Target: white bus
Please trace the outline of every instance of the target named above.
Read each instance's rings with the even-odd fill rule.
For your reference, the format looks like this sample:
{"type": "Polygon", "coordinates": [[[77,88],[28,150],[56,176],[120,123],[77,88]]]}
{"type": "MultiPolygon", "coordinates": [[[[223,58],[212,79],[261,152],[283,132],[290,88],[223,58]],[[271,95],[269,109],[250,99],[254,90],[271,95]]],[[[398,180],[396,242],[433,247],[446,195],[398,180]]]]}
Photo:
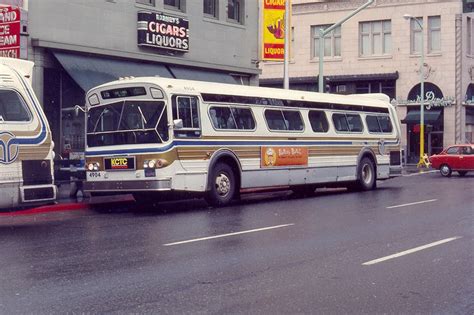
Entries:
{"type": "Polygon", "coordinates": [[[49,125],[31,86],[33,63],[28,61],[6,58],[0,58],[0,209],[6,209],[43,203],[53,202],[56,198],[57,190],[53,180],[53,144],[49,125]]]}
{"type": "Polygon", "coordinates": [[[383,180],[401,172],[400,127],[395,110],[385,95],[334,95],[308,92],[151,77],[143,78],[129,78],[105,84],[90,90],[86,97],[87,118],[86,175],[85,190],[93,194],[133,193],[137,201],[149,200],[161,191],[201,192],[210,204],[218,206],[228,204],[243,189],[282,186],[288,186],[295,191],[310,192],[321,186],[342,185],[361,190],[370,190],[376,188],[376,180],[383,180]]]}

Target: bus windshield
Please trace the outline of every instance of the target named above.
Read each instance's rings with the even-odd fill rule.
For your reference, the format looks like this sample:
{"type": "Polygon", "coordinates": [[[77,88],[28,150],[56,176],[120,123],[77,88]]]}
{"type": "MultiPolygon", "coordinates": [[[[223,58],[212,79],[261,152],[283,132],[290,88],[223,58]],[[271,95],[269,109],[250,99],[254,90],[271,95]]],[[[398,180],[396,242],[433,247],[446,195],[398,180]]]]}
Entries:
{"type": "Polygon", "coordinates": [[[89,147],[130,144],[159,143],[166,142],[169,138],[168,132],[167,113],[165,103],[161,101],[119,101],[119,102],[90,108],[88,112],[87,131],[87,143],[89,147]]]}

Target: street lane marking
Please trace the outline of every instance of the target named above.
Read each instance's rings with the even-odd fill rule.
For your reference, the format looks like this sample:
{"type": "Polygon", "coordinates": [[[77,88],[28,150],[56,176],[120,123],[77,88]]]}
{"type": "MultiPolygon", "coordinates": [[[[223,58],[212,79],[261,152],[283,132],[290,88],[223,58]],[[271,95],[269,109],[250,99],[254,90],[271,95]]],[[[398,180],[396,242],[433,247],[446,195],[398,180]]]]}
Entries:
{"type": "Polygon", "coordinates": [[[382,262],[388,260],[396,258],[413,253],[419,251],[432,247],[446,243],[452,241],[462,238],[461,236],[457,236],[445,239],[428,244],[411,249],[387,256],[378,259],[372,260],[361,264],[366,266],[371,265],[382,262]]]}
{"type": "Polygon", "coordinates": [[[232,236],[251,233],[264,231],[281,228],[285,227],[292,226],[295,224],[293,223],[289,223],[291,224],[286,224],[268,227],[249,230],[231,233],[212,236],[182,241],[175,242],[171,243],[163,244],[163,246],[171,246],[178,245],[195,242],[214,239],[232,236]]]}
{"type": "Polygon", "coordinates": [[[403,204],[391,206],[385,207],[388,209],[403,207],[408,206],[432,202],[437,201],[437,199],[429,199],[431,200],[427,200],[415,202],[403,204]]]}

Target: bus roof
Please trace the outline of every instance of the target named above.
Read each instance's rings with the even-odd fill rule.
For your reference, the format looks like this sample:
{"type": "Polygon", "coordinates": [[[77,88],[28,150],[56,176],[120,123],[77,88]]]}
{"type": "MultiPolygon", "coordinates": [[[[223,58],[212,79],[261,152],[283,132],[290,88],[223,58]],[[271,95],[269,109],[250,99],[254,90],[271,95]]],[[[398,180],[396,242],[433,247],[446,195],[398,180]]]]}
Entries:
{"type": "Polygon", "coordinates": [[[116,85],[125,85],[130,86],[136,84],[138,85],[146,83],[159,85],[167,94],[209,94],[232,95],[270,98],[275,99],[298,100],[327,103],[381,107],[389,107],[388,97],[381,94],[346,95],[290,90],[275,88],[259,87],[234,84],[229,84],[186,80],[157,77],[133,77],[114,81],[101,85],[90,90],[88,95],[97,90],[103,90],[116,85]]]}
{"type": "Polygon", "coordinates": [[[14,58],[0,57],[0,65],[4,65],[8,67],[9,68],[16,70],[19,74],[28,79],[29,83],[32,84],[32,75],[34,64],[33,62],[14,58]]]}

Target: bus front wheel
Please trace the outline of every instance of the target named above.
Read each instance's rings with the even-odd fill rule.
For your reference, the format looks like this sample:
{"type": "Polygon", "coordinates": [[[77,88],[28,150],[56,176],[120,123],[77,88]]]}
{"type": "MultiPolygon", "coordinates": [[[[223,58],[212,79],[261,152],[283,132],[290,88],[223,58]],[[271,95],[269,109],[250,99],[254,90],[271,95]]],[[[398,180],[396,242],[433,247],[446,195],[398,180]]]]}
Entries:
{"type": "Polygon", "coordinates": [[[208,203],[213,206],[224,206],[230,203],[234,196],[237,188],[236,185],[235,175],[231,167],[224,163],[218,163],[213,169],[210,178],[210,184],[209,189],[206,194],[205,198],[208,203]]]}

